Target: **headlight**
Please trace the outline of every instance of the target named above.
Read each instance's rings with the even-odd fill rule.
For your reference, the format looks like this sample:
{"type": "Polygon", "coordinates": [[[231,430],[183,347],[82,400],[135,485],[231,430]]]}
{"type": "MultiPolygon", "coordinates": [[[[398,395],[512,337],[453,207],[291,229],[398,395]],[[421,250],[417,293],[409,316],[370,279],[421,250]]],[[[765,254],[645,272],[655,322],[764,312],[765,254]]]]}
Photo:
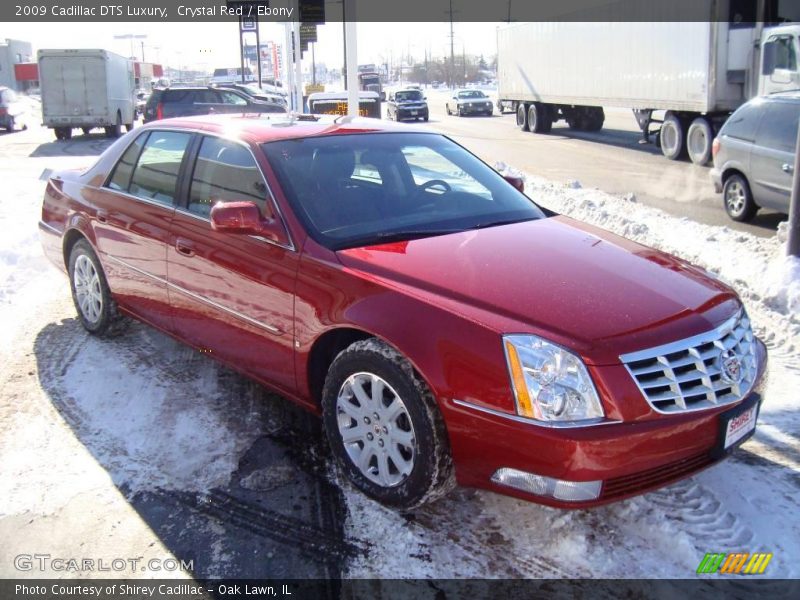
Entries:
{"type": "Polygon", "coordinates": [[[521,416],[541,421],[550,422],[578,421],[602,418],[604,413],[592,380],[582,360],[567,350],[534,335],[509,335],[502,337],[516,401],[517,412],[521,416]]]}

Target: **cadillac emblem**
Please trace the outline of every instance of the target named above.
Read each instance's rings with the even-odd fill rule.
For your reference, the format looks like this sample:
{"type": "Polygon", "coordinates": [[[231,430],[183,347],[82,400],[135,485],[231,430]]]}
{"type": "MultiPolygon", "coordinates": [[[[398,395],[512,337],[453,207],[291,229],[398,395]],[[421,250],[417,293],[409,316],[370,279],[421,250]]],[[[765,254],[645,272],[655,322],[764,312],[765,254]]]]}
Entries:
{"type": "Polygon", "coordinates": [[[726,350],[720,354],[718,361],[722,381],[726,383],[734,385],[740,383],[743,377],[743,372],[741,360],[737,354],[731,350],[726,350]]]}

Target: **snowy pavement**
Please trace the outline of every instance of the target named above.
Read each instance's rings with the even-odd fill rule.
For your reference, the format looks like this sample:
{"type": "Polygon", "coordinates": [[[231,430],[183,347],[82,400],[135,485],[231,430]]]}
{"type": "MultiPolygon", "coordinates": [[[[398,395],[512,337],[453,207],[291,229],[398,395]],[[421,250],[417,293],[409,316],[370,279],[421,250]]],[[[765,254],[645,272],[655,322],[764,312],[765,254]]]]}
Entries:
{"type": "MultiPolygon", "coordinates": [[[[40,575],[15,571],[13,558],[21,553],[46,552],[56,556],[176,558],[194,561],[187,575],[229,577],[297,576],[398,577],[692,577],[705,552],[761,551],[774,553],[767,577],[800,577],[795,557],[800,555],[800,421],[795,390],[800,389],[800,264],[783,260],[781,234],[767,239],[674,217],[627,198],[527,177],[527,194],[548,207],[690,260],[731,282],[741,295],[758,333],[770,348],[769,376],[757,434],[727,461],[669,488],[594,510],[566,512],[475,490],[460,489],[441,501],[405,516],[384,508],[358,494],[331,469],[318,423],[286,402],[142,324],[133,324],[123,336],[109,341],[87,336],[75,319],[66,279],[43,258],[36,235],[43,184],[37,178],[43,169],[87,164],[108,142],[99,136],[56,145],[47,132],[36,130],[0,137],[0,232],[0,500],[0,577],[40,575]]],[[[155,573],[130,571],[110,574],[151,577],[155,573]]]]}

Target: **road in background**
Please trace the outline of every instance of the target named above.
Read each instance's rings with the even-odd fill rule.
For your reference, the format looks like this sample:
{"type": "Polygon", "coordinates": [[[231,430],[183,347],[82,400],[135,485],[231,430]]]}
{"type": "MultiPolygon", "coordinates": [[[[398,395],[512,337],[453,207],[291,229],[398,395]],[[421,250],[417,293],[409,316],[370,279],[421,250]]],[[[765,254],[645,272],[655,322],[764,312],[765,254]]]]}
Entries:
{"type": "Polygon", "coordinates": [[[607,108],[604,127],[599,133],[572,131],[563,121],[555,124],[551,134],[534,134],[518,130],[513,113],[499,115],[496,109],[493,117],[475,116],[465,117],[447,116],[445,112],[447,90],[425,90],[430,111],[429,125],[467,147],[491,165],[501,161],[526,173],[569,184],[578,181],[583,188],[597,188],[619,196],[633,193],[638,201],[677,216],[683,216],[706,224],[724,226],[765,237],[774,235],[777,224],[788,217],[773,211],[761,210],[750,224],[732,222],[723,209],[721,195],[714,192],[707,167],[699,167],[688,161],[670,161],[663,157],[658,147],[653,144],[640,144],[641,134],[630,110],[607,108]]]}

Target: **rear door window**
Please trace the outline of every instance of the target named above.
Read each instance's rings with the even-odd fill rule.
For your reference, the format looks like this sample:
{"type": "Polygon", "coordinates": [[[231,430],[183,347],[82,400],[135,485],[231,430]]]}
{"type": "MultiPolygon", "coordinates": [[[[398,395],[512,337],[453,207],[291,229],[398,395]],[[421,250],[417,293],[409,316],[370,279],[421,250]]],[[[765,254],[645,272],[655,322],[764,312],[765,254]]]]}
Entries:
{"type": "Polygon", "coordinates": [[[135,168],[127,192],[135,196],[170,206],[174,205],[179,171],[185,152],[193,134],[168,131],[152,131],[149,136],[142,150],[135,168]]]}
{"type": "Polygon", "coordinates": [[[248,105],[247,104],[247,100],[238,94],[234,92],[230,91],[220,91],[219,93],[221,97],[224,104],[244,106],[248,105]]]}
{"type": "Polygon", "coordinates": [[[252,201],[258,206],[263,216],[272,217],[272,212],[267,205],[268,191],[267,185],[255,160],[249,149],[238,143],[213,137],[204,137],[197,156],[190,186],[188,211],[192,213],[207,218],[213,205],[219,201],[252,201]]]}
{"type": "Polygon", "coordinates": [[[786,102],[771,102],[767,104],[765,116],[761,121],[756,138],[756,145],[790,153],[795,151],[798,128],[798,116],[800,116],[800,103],[786,102]]]}
{"type": "Polygon", "coordinates": [[[113,190],[127,192],[133,171],[149,132],[138,136],[134,142],[129,146],[115,166],[111,177],[107,186],[113,190]]]}

